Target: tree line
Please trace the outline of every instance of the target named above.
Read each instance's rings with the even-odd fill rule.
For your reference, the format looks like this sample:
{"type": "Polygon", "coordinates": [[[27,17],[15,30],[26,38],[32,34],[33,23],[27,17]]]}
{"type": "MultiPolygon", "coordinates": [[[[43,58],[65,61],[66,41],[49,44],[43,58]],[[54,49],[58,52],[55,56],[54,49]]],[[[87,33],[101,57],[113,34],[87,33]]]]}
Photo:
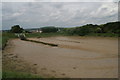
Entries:
{"type": "MultiPolygon", "coordinates": [[[[40,31],[41,29],[43,33],[50,33],[61,32],[65,34],[74,35],[84,36],[89,34],[92,33],[104,33],[119,34],[120,33],[120,29],[119,28],[120,22],[109,22],[109,23],[98,25],[88,24],[81,26],[70,28],[60,28],[52,26],[44,27],[40,28],[40,31]]],[[[28,32],[30,31],[25,31],[22,27],[21,29],[19,25],[14,25],[13,27],[12,25],[10,32],[15,33],[22,33],[24,30],[24,32],[28,32]]]]}
{"type": "Polygon", "coordinates": [[[63,30],[69,34],[74,35],[84,36],[89,34],[92,33],[96,34],[97,33],[105,33],[118,34],[120,33],[120,27],[119,29],[120,22],[112,22],[104,24],[100,25],[97,25],[89,24],[78,27],[72,28],[67,28],[63,30]]]}

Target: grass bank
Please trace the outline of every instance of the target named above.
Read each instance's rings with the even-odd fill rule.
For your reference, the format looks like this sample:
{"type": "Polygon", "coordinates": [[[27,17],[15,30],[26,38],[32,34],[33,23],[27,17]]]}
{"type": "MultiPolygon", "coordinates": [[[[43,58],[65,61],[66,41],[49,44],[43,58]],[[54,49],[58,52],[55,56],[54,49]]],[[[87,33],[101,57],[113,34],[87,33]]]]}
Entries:
{"type": "Polygon", "coordinates": [[[28,73],[19,72],[11,71],[5,71],[1,74],[3,74],[2,78],[39,78],[41,77],[28,73]]]}
{"type": "Polygon", "coordinates": [[[2,50],[2,33],[0,33],[0,50],[2,50]]]}
{"type": "Polygon", "coordinates": [[[2,49],[4,49],[8,40],[13,38],[17,38],[14,34],[14,33],[3,32],[2,35],[1,39],[2,37],[1,41],[2,39],[2,49]]]}

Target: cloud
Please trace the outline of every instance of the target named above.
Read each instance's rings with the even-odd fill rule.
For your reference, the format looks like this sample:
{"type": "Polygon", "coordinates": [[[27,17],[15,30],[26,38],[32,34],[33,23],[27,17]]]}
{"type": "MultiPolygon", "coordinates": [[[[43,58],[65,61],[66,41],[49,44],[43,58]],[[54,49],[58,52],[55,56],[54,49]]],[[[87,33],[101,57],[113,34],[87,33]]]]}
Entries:
{"type": "Polygon", "coordinates": [[[96,24],[100,24],[113,21],[117,21],[118,13],[118,7],[117,3],[109,2],[76,2],[78,3],[74,2],[73,3],[69,2],[64,3],[62,2],[56,3],[58,2],[45,2],[47,3],[41,2],[20,2],[13,2],[9,3],[3,3],[2,12],[3,10],[3,20],[2,18],[3,24],[3,29],[10,29],[10,27],[16,24],[18,24],[25,28],[41,27],[46,26],[57,26],[64,27],[79,26],[90,23],[96,24]]]}
{"type": "Polygon", "coordinates": [[[2,2],[118,2],[120,0],[2,0],[2,2]]]}
{"type": "Polygon", "coordinates": [[[118,2],[120,0],[36,0],[34,1],[47,2],[118,2]]]}
{"type": "Polygon", "coordinates": [[[36,0],[0,0],[3,2],[34,2],[36,0]]]}

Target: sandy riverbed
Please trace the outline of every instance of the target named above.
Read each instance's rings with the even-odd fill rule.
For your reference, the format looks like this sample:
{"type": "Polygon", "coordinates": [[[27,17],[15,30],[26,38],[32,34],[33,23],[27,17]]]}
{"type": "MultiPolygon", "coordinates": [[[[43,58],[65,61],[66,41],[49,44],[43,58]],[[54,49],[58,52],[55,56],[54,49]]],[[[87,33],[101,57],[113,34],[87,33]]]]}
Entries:
{"type": "Polygon", "coordinates": [[[56,47],[53,47],[46,45],[30,42],[24,41],[22,41],[18,39],[11,40],[10,43],[12,43],[11,47],[7,49],[7,52],[14,54],[16,54],[21,57],[25,60],[29,62],[37,65],[38,74],[43,76],[46,77],[59,77],[64,78],[62,77],[73,78],[114,78],[118,77],[118,41],[117,39],[101,38],[91,38],[73,37],[51,37],[47,38],[30,38],[31,40],[42,41],[44,42],[57,44],[60,46],[56,47]]]}

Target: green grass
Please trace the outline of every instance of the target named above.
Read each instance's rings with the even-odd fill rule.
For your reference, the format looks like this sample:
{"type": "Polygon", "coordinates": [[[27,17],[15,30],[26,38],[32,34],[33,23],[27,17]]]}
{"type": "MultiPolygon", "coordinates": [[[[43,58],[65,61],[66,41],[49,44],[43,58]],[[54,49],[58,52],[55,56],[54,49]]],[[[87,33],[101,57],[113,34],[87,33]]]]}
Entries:
{"type": "Polygon", "coordinates": [[[2,37],[1,41],[2,39],[2,49],[4,49],[8,40],[13,38],[17,38],[16,37],[14,33],[11,33],[3,32],[2,35],[1,39],[2,37]]]}
{"type": "Polygon", "coordinates": [[[39,37],[37,38],[43,37],[47,37],[60,36],[65,36],[67,34],[57,32],[55,33],[29,33],[25,35],[28,37],[39,37]]]}
{"type": "Polygon", "coordinates": [[[2,78],[41,78],[39,76],[28,73],[18,72],[9,71],[5,71],[1,74],[3,74],[2,78]]]}
{"type": "Polygon", "coordinates": [[[2,49],[2,36],[0,36],[0,49],[2,49]]]}

